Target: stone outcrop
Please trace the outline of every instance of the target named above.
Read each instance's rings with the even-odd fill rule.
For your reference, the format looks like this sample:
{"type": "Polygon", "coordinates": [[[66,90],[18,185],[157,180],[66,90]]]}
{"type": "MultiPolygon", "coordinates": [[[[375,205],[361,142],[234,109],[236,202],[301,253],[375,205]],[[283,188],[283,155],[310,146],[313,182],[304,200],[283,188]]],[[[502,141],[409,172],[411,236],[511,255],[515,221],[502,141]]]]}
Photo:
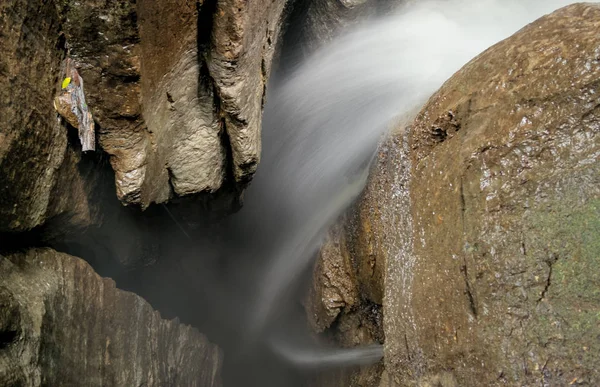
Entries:
{"type": "Polygon", "coordinates": [[[96,226],[133,215],[115,206],[110,196],[116,194],[122,203],[148,207],[152,202],[178,201],[171,209],[182,222],[193,223],[195,214],[209,208],[219,216],[238,209],[240,193],[251,178],[259,160],[261,115],[273,54],[279,35],[284,2],[245,3],[233,1],[162,1],[114,2],[51,0],[41,6],[30,0],[17,0],[2,3],[0,45],[4,53],[0,59],[0,77],[4,86],[0,91],[0,237],[4,243],[20,232],[42,230],[46,240],[66,235],[76,242],[88,226],[96,226]],[[71,112],[75,102],[93,113],[94,122],[87,122],[76,138],[80,119],[92,116],[71,112]],[[85,87],[85,102],[74,80],[62,90],[67,65],[85,87]],[[107,182],[104,151],[108,153],[116,184],[107,182]],[[95,137],[99,146],[96,152],[81,153],[96,146],[95,137]],[[70,89],[77,90],[76,102],[70,89]]]}
{"type": "Polygon", "coordinates": [[[320,333],[329,328],[344,309],[352,307],[358,303],[359,285],[348,248],[344,228],[339,225],[332,229],[320,250],[319,256],[313,271],[314,278],[305,302],[305,306],[309,316],[308,321],[314,331],[320,333]]]}
{"type": "Polygon", "coordinates": [[[250,2],[243,0],[217,1],[208,65],[220,103],[219,107],[230,144],[233,158],[233,169],[235,180],[242,183],[249,181],[256,170],[260,157],[260,134],[262,110],[266,97],[266,87],[270,72],[275,47],[279,34],[281,23],[280,18],[286,1],[271,1],[265,0],[250,2]]]}
{"type": "MultiPolygon", "coordinates": [[[[598,347],[600,300],[598,286],[600,171],[600,7],[595,4],[576,4],[542,18],[481,54],[458,72],[434,94],[412,124],[393,133],[380,150],[365,192],[353,211],[358,224],[334,244],[353,239],[359,242],[353,260],[383,268],[383,315],[385,339],[385,369],[379,386],[572,385],[597,385],[600,381],[598,347]]],[[[324,302],[322,307],[333,313],[338,306],[324,302]]]]}
{"type": "Polygon", "coordinates": [[[63,2],[61,8],[70,55],[77,62],[79,71],[87,86],[89,105],[99,125],[99,140],[103,149],[111,155],[111,163],[114,170],[118,197],[124,204],[138,204],[145,208],[151,203],[166,202],[169,198],[219,190],[228,176],[240,189],[252,178],[260,158],[260,132],[262,111],[272,59],[281,24],[280,18],[286,2],[249,2],[234,0],[200,2],[185,0],[169,1],[143,0],[136,3],[63,2]]]}
{"type": "Polygon", "coordinates": [[[134,294],[116,289],[113,280],[100,278],[88,264],[77,258],[48,249],[33,249],[0,257],[0,385],[37,386],[41,385],[62,386],[82,385],[91,386],[113,385],[118,386],[182,386],[219,387],[222,356],[219,349],[192,327],[180,324],[177,320],[164,320],[146,301],[134,294]]]}
{"type": "MultiPolygon", "coordinates": [[[[0,231],[23,231],[43,224],[46,219],[66,212],[75,213],[83,224],[92,222],[81,192],[83,184],[76,170],[78,154],[66,155],[72,148],[67,140],[67,124],[58,122],[52,101],[61,91],[65,54],[85,83],[85,105],[93,114],[97,133],[90,131],[94,123],[86,122],[84,150],[93,149],[95,134],[103,151],[108,153],[115,173],[116,193],[122,203],[144,207],[174,198],[219,191],[225,181],[231,181],[229,189],[235,197],[252,178],[260,158],[260,132],[262,111],[273,56],[279,35],[285,1],[251,3],[234,0],[200,2],[184,0],[170,1],[144,0],[136,2],[50,1],[39,7],[32,1],[3,2],[1,47],[5,53],[0,63],[0,75],[8,87],[1,88],[2,106],[0,156],[2,187],[3,213],[0,231]],[[55,197],[77,205],[76,209],[62,203],[49,203],[55,197]],[[57,185],[58,180],[70,180],[70,190],[57,185]]],[[[69,113],[59,102],[58,111],[69,113]]]]}
{"type": "Polygon", "coordinates": [[[63,228],[85,226],[96,222],[96,210],[89,200],[94,180],[79,172],[78,165],[81,158],[80,148],[68,141],[69,130],[65,124],[59,121],[53,106],[53,99],[60,84],[58,79],[64,54],[64,38],[59,33],[59,17],[52,2],[39,4],[24,0],[3,2],[0,6],[0,45],[2,52],[0,59],[0,178],[0,232],[17,232],[29,230],[43,224],[46,220],[60,216],[63,228]]]}
{"type": "MultiPolygon", "coordinates": [[[[131,2],[84,2],[63,1],[55,3],[63,23],[61,27],[66,39],[70,55],[86,85],[86,100],[98,126],[97,137],[102,148],[111,155],[111,163],[114,169],[118,197],[126,203],[140,202],[141,189],[139,187],[143,181],[147,163],[145,155],[150,145],[145,134],[146,129],[141,116],[140,79],[140,60],[139,34],[137,20],[136,4],[131,2]]],[[[158,192],[153,195],[158,197],[168,198],[168,189],[160,189],[160,184],[156,184],[158,192]]]]}
{"type": "Polygon", "coordinates": [[[337,342],[350,346],[383,341],[381,306],[382,289],[381,282],[382,269],[375,267],[375,260],[357,258],[363,258],[362,243],[353,237],[360,234],[354,229],[359,225],[350,217],[344,223],[336,225],[329,233],[321,250],[313,271],[313,281],[304,303],[308,316],[308,321],[313,331],[318,333],[325,332],[335,323],[336,327],[337,342]]]}
{"type": "MultiPolygon", "coordinates": [[[[375,267],[375,261],[368,258],[362,250],[364,244],[355,238],[359,234],[356,229],[359,225],[355,213],[334,226],[330,231],[321,249],[313,271],[313,281],[304,302],[309,325],[313,332],[320,333],[322,339],[346,347],[352,347],[384,342],[383,319],[381,303],[382,289],[381,279],[382,269],[375,267]]],[[[380,362],[374,365],[357,367],[353,369],[342,368],[319,374],[310,385],[315,387],[352,386],[378,386],[384,365],[380,362]]]]}

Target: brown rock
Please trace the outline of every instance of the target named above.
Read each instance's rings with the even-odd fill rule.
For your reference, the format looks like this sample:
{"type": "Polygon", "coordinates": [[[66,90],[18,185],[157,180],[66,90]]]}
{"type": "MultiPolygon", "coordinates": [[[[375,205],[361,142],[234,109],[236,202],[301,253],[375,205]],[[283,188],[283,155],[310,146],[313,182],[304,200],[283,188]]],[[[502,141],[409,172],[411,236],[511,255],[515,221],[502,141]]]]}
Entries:
{"type": "Polygon", "coordinates": [[[220,190],[229,168],[242,187],[252,178],[260,157],[260,133],[262,109],[275,45],[279,34],[284,1],[247,3],[233,0],[215,2],[142,0],[135,3],[111,3],[101,2],[69,3],[62,8],[66,18],[65,28],[70,50],[87,85],[89,104],[100,127],[99,140],[104,150],[110,154],[115,175],[118,197],[124,204],[137,204],[145,208],[152,202],[161,203],[173,197],[220,190]]]}
{"type": "Polygon", "coordinates": [[[537,21],[480,55],[455,74],[429,101],[406,132],[400,129],[381,149],[371,177],[357,211],[360,223],[358,240],[364,241],[358,261],[371,259],[384,267],[384,294],[385,370],[380,386],[568,385],[573,382],[595,385],[600,383],[598,345],[600,304],[598,271],[600,216],[600,33],[600,6],[593,4],[574,4],[537,21]]]}
{"type": "Polygon", "coordinates": [[[0,6],[0,45],[2,52],[0,59],[0,78],[2,86],[0,90],[0,232],[26,231],[41,225],[48,219],[62,215],[63,225],[79,227],[88,225],[94,221],[95,210],[88,204],[88,195],[93,185],[79,174],[78,167],[81,153],[68,143],[66,126],[61,124],[53,107],[54,94],[59,82],[60,67],[64,52],[61,47],[64,42],[59,33],[59,16],[52,2],[46,2],[41,6],[34,5],[31,1],[18,1],[3,2],[0,6]]]}
{"type": "Polygon", "coordinates": [[[68,57],[63,64],[64,69],[61,73],[61,89],[55,98],[54,102],[54,106],[57,111],[69,124],[78,129],[79,138],[82,151],[86,151],[95,150],[95,123],[86,103],[84,85],[83,79],[79,75],[72,60],[68,57]]]}
{"type": "Polygon", "coordinates": [[[353,265],[351,261],[343,226],[339,225],[331,230],[321,249],[313,271],[313,281],[305,302],[309,323],[314,331],[319,333],[330,327],[345,307],[349,310],[358,302],[358,283],[353,265]]]}
{"type": "Polygon", "coordinates": [[[61,386],[81,385],[92,386],[112,385],[117,386],[220,386],[221,355],[219,349],[193,328],[173,321],[164,320],[142,299],[134,294],[116,289],[113,280],[100,278],[88,264],[77,258],[48,249],[33,249],[0,258],[0,384],[30,386],[44,385],[61,386]]]}
{"type": "MultiPolygon", "coordinates": [[[[93,179],[84,178],[78,170],[80,159],[79,143],[67,139],[67,126],[58,122],[53,104],[73,127],[79,128],[84,151],[95,147],[93,124],[88,113],[80,116],[88,121],[82,130],[78,116],[71,109],[74,105],[72,95],[61,90],[64,72],[60,68],[67,46],[74,70],[85,82],[85,99],[99,127],[98,138],[103,150],[109,153],[115,174],[117,196],[124,204],[138,204],[144,208],[153,202],[161,203],[173,197],[220,190],[227,174],[235,172],[241,188],[250,180],[258,162],[261,118],[265,86],[280,26],[280,18],[285,2],[268,2],[237,6],[236,2],[219,2],[218,11],[213,2],[198,6],[196,1],[165,1],[144,0],[139,2],[51,1],[38,8],[26,1],[5,2],[2,6],[0,77],[3,81],[0,99],[0,232],[28,231],[60,215],[78,228],[96,223],[95,211],[87,201],[94,188],[93,179]],[[228,51],[231,42],[235,42],[235,49],[228,51]]],[[[233,208],[237,206],[236,198],[221,201],[233,208]]],[[[241,190],[233,184],[227,187],[236,197],[241,190]]]]}
{"type": "Polygon", "coordinates": [[[142,111],[150,137],[152,148],[148,149],[147,164],[141,166],[146,170],[142,190],[142,202],[144,206],[151,201],[161,202],[165,200],[153,193],[161,186],[167,196],[182,196],[200,192],[214,192],[220,188],[226,174],[226,149],[224,145],[220,120],[215,102],[214,88],[208,72],[204,54],[208,47],[209,24],[212,10],[210,6],[197,7],[195,1],[141,1],[138,6],[142,59],[141,89],[142,111]]]}
{"type": "MultiPolygon", "coordinates": [[[[323,339],[344,347],[351,347],[384,342],[381,307],[381,296],[378,290],[382,288],[382,284],[376,280],[374,261],[358,252],[363,250],[363,244],[355,237],[362,234],[357,231],[358,223],[353,219],[342,218],[330,231],[321,249],[313,270],[313,279],[304,303],[309,324],[313,332],[322,334],[323,339]]],[[[312,382],[311,387],[350,386],[378,387],[383,367],[383,362],[374,365],[357,367],[350,369],[345,368],[329,370],[318,375],[312,382]]]]}
{"type": "Polygon", "coordinates": [[[271,65],[281,26],[281,16],[286,2],[263,0],[252,2],[241,0],[218,1],[213,19],[213,27],[210,52],[208,58],[208,69],[213,80],[220,103],[219,108],[224,120],[224,126],[230,143],[233,159],[233,170],[236,181],[244,183],[249,181],[256,170],[260,157],[260,135],[262,111],[266,97],[266,86],[271,70],[271,65]]]}
{"type": "Polygon", "coordinates": [[[103,149],[111,155],[111,164],[114,170],[118,197],[125,203],[142,203],[142,185],[146,178],[154,180],[154,188],[151,193],[144,193],[148,200],[165,201],[169,196],[168,175],[162,163],[161,168],[162,175],[158,173],[147,173],[148,165],[153,166],[147,155],[152,149],[151,139],[142,116],[140,89],[141,61],[136,5],[130,2],[110,3],[96,1],[86,2],[66,2],[60,3],[60,11],[64,18],[63,26],[71,55],[86,86],[88,104],[100,129],[98,133],[99,142],[103,149]]]}

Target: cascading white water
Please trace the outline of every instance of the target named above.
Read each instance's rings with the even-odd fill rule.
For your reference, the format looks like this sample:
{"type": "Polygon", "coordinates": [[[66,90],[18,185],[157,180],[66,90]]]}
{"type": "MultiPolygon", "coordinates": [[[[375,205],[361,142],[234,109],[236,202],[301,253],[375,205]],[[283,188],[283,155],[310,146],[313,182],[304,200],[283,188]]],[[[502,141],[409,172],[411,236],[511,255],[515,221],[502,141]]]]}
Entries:
{"type": "Polygon", "coordinates": [[[247,312],[247,321],[253,322],[247,332],[250,341],[265,340],[270,342],[276,353],[297,364],[347,364],[376,360],[382,356],[381,348],[372,347],[348,352],[322,349],[297,349],[280,339],[268,339],[268,327],[278,320],[276,313],[288,289],[299,274],[306,270],[319,246],[324,233],[363,188],[369,164],[378,143],[395,117],[409,116],[447,79],[463,65],[482,51],[546,13],[574,2],[563,0],[440,0],[422,1],[407,5],[396,14],[370,21],[328,44],[303,63],[290,77],[269,90],[263,125],[263,154],[258,172],[246,195],[244,207],[236,220],[247,243],[242,247],[249,260],[258,256],[268,259],[268,267],[256,275],[257,294],[247,312]]]}

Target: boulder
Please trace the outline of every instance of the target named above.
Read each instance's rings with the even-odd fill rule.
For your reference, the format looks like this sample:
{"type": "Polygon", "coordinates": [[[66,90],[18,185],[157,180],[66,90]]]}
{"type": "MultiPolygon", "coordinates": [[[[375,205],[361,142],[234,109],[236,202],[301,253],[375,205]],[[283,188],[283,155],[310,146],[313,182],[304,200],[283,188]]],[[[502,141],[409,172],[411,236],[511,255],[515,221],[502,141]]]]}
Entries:
{"type": "Polygon", "coordinates": [[[0,385],[37,386],[41,385],[62,386],[82,385],[91,386],[183,386],[216,387],[221,385],[220,372],[222,357],[220,350],[195,329],[174,320],[165,320],[145,301],[135,294],[117,289],[113,280],[100,277],[81,259],[48,249],[32,249],[0,257],[0,385]]]}
{"type": "Polygon", "coordinates": [[[373,261],[373,267],[383,267],[383,324],[385,336],[385,367],[380,386],[571,385],[595,385],[600,383],[599,363],[600,309],[599,276],[600,180],[600,5],[588,3],[571,5],[542,18],[489,49],[462,68],[433,95],[410,126],[398,128],[381,147],[365,191],[353,211],[359,225],[346,237],[362,241],[354,261],[373,261]]]}
{"type": "Polygon", "coordinates": [[[413,380],[443,378],[448,369],[458,385],[532,384],[559,385],[600,382],[598,370],[600,294],[597,290],[600,279],[595,271],[600,251],[598,241],[600,186],[600,34],[600,6],[593,4],[576,4],[542,18],[480,55],[452,77],[429,101],[409,129],[410,179],[410,214],[406,247],[387,245],[385,302],[386,358],[388,373],[405,384],[413,380]]]}

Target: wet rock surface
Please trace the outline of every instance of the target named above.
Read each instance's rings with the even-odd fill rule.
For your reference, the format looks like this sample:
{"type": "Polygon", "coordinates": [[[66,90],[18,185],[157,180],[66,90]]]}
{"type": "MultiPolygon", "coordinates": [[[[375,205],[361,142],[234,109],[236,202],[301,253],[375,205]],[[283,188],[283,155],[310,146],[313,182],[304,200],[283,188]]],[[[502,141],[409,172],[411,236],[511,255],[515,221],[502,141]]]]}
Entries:
{"type": "Polygon", "coordinates": [[[314,331],[319,333],[329,328],[343,310],[352,307],[358,302],[359,290],[359,285],[347,246],[343,227],[337,225],[330,233],[320,251],[320,255],[313,270],[313,280],[305,304],[309,317],[308,321],[314,331]]]}
{"type": "MultiPolygon", "coordinates": [[[[321,334],[320,339],[331,344],[352,347],[384,342],[380,299],[369,297],[368,283],[372,279],[370,273],[366,275],[362,269],[366,262],[357,262],[355,258],[362,255],[356,253],[356,241],[348,238],[346,234],[355,235],[350,228],[340,223],[330,231],[321,249],[313,271],[312,283],[304,303],[309,325],[313,332],[321,334]]],[[[344,368],[317,374],[310,385],[315,387],[352,386],[378,386],[383,365],[382,361],[377,365],[344,368]]]]}
{"type": "Polygon", "coordinates": [[[96,222],[96,208],[88,201],[94,185],[94,178],[80,173],[78,167],[81,156],[80,147],[68,141],[70,127],[60,121],[52,105],[57,88],[61,62],[64,57],[64,39],[59,33],[59,16],[53,4],[36,5],[29,1],[11,1],[0,4],[0,45],[3,53],[0,59],[0,173],[0,233],[26,231],[42,225],[46,220],[58,217],[62,219],[62,228],[80,228],[96,222]]]}
{"type": "MultiPolygon", "coordinates": [[[[374,343],[386,343],[392,340],[387,338],[389,331],[385,325],[386,300],[383,295],[387,290],[386,277],[391,276],[400,283],[407,283],[411,263],[408,259],[402,265],[386,266],[391,255],[398,261],[407,258],[403,250],[410,242],[410,236],[398,230],[410,230],[408,185],[410,178],[410,160],[408,156],[408,140],[406,132],[401,132],[382,145],[376,158],[368,184],[354,207],[329,234],[314,267],[312,285],[305,304],[309,322],[314,332],[325,332],[321,336],[335,343],[350,347],[374,343]],[[339,291],[348,283],[352,284],[352,293],[339,291]],[[340,272],[339,267],[346,269],[340,272]],[[344,296],[349,293],[352,297],[344,296]]],[[[379,364],[350,369],[325,372],[316,377],[314,385],[323,387],[344,386],[362,386],[366,387],[385,386],[387,382],[383,361],[379,364]]]]}
{"type": "Polygon", "coordinates": [[[220,386],[220,371],[222,356],[219,349],[192,327],[180,324],[177,320],[163,320],[158,312],[154,311],[147,302],[135,294],[118,290],[112,280],[99,277],[88,264],[80,259],[48,249],[33,249],[0,257],[0,384],[30,386],[46,385],[59,386],[81,385],[158,386],[220,386]]]}
{"type": "Polygon", "coordinates": [[[358,259],[371,260],[384,267],[383,303],[385,342],[385,367],[380,386],[563,385],[595,385],[600,382],[598,348],[599,323],[598,262],[600,120],[600,6],[592,4],[579,4],[566,7],[529,25],[511,37],[487,50],[456,73],[429,101],[410,126],[400,128],[381,148],[365,192],[354,211],[360,219],[358,233],[367,247],[358,259]]]}
{"type": "MultiPolygon", "coordinates": [[[[453,76],[429,102],[411,127],[411,193],[413,228],[413,280],[411,304],[404,304],[413,311],[412,330],[405,321],[404,330],[412,333],[404,343],[388,342],[389,370],[401,379],[413,379],[404,368],[410,358],[413,372],[425,376],[442,372],[449,363],[459,385],[476,383],[493,384],[507,383],[565,385],[571,382],[597,384],[600,376],[597,372],[598,348],[594,349],[599,330],[597,315],[599,310],[598,279],[590,269],[598,264],[597,242],[599,185],[600,75],[600,7],[596,5],[573,5],[546,16],[485,52],[453,76]],[[431,133],[446,133],[443,141],[431,133]]],[[[403,318],[390,308],[387,321],[403,318]]],[[[391,285],[388,294],[400,296],[391,285]]],[[[402,311],[405,300],[397,304],[402,311]]]]}
{"type": "Polygon", "coordinates": [[[260,157],[260,129],[262,112],[271,63],[281,24],[280,19],[285,2],[261,2],[249,4],[234,0],[214,2],[142,0],[136,3],[64,2],[60,4],[70,54],[77,63],[79,71],[89,89],[89,104],[99,125],[99,140],[103,149],[110,154],[119,198],[123,203],[140,205],[145,208],[151,203],[162,203],[170,198],[218,191],[227,177],[242,188],[253,176],[260,157]]]}

